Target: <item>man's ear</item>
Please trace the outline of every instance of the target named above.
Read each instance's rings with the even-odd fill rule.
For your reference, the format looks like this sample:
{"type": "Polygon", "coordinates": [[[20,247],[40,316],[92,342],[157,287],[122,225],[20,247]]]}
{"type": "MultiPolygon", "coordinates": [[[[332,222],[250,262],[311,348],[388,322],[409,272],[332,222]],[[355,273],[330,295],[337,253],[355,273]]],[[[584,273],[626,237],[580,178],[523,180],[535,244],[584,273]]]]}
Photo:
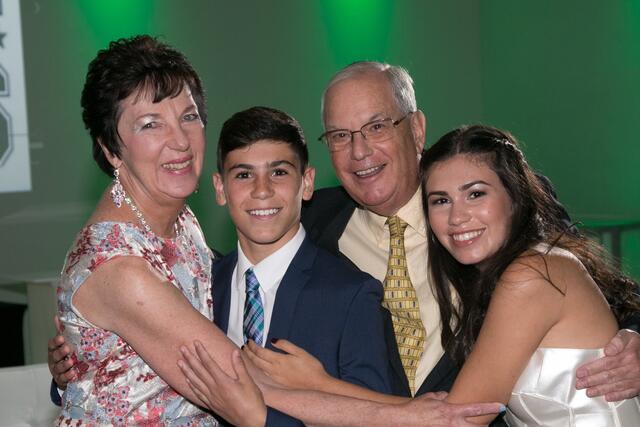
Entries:
{"type": "Polygon", "coordinates": [[[224,190],[224,184],[223,179],[220,173],[215,172],[212,177],[213,184],[215,191],[216,197],[216,201],[220,206],[224,206],[226,203],[226,198],[224,190]]]}
{"type": "Polygon", "coordinates": [[[421,154],[423,150],[425,144],[426,138],[426,130],[427,122],[425,116],[421,110],[418,110],[411,115],[410,120],[411,129],[417,153],[417,154],[421,154]]]}
{"type": "Polygon", "coordinates": [[[315,172],[315,168],[308,166],[305,170],[303,174],[303,191],[302,196],[303,200],[310,200],[313,194],[314,188],[315,172]]]}
{"type": "Polygon", "coordinates": [[[122,160],[116,155],[110,152],[105,146],[102,142],[100,138],[98,138],[98,143],[104,155],[107,160],[112,166],[115,169],[119,169],[122,164],[122,160]]]}

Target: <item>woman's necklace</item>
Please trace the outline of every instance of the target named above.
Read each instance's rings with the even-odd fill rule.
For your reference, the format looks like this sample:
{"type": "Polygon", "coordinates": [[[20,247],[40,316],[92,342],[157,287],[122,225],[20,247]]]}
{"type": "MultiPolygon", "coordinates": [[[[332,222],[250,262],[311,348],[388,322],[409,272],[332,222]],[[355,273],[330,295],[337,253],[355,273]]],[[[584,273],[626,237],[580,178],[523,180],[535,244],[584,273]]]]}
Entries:
{"type": "MultiPolygon", "coordinates": [[[[126,204],[130,207],[134,214],[137,218],[146,232],[151,232],[151,227],[149,226],[142,213],[134,203],[128,195],[125,195],[124,200],[126,204]]],[[[174,226],[175,228],[175,223],[174,226]]]]}
{"type": "MultiPolygon", "coordinates": [[[[139,208],[135,204],[131,198],[125,193],[124,202],[129,206],[136,217],[146,232],[150,233],[152,232],[151,228],[148,224],[139,208]]],[[[178,238],[178,229],[179,231],[177,220],[174,224],[174,229],[175,237],[178,238]]]]}
{"type": "MultiPolygon", "coordinates": [[[[117,168],[113,171],[114,179],[110,192],[112,200],[116,207],[120,209],[123,200],[128,205],[144,229],[148,233],[152,233],[151,227],[150,227],[139,208],[135,204],[131,198],[127,195],[119,179],[119,171],[117,168]]],[[[178,226],[177,221],[174,224],[174,229],[175,237],[178,237],[178,226]]]]}

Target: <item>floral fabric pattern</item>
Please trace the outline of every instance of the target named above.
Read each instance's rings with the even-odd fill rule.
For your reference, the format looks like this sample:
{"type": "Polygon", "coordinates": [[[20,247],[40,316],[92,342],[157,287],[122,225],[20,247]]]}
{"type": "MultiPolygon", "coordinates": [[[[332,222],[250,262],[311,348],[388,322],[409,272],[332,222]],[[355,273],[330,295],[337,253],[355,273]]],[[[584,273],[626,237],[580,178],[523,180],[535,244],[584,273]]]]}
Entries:
{"type": "Polygon", "coordinates": [[[67,255],[57,292],[58,314],[63,325],[65,338],[75,349],[74,357],[77,371],[77,380],[69,383],[64,393],[62,411],[56,425],[79,425],[216,426],[216,420],[187,401],[163,381],[126,342],[117,335],[91,324],[73,305],[72,300],[75,293],[94,270],[107,261],[120,256],[134,256],[143,258],[166,280],[178,288],[194,308],[209,319],[213,319],[211,293],[211,254],[198,223],[189,208],[185,207],[178,217],[178,236],[174,239],[163,239],[130,223],[104,222],[89,225],[82,230],[67,255]]]}

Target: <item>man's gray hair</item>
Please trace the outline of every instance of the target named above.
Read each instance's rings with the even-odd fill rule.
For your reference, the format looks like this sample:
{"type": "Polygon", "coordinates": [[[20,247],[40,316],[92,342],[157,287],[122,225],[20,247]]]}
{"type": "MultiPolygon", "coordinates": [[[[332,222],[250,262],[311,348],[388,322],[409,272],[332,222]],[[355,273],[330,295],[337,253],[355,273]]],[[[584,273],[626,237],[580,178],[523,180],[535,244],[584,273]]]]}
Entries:
{"type": "Polygon", "coordinates": [[[374,61],[358,61],[347,66],[336,73],[331,79],[326,87],[321,100],[321,113],[323,121],[325,116],[325,100],[327,92],[332,86],[340,81],[366,74],[378,72],[384,73],[387,77],[391,86],[397,105],[403,115],[416,111],[417,107],[412,78],[407,71],[402,67],[374,61]]]}

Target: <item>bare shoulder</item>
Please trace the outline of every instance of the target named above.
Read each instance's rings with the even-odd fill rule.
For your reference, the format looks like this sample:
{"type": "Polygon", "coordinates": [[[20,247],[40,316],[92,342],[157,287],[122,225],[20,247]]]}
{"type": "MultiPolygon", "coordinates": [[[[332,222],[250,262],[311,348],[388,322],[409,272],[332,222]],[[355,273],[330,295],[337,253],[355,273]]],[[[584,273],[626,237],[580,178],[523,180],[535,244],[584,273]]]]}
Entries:
{"type": "Polygon", "coordinates": [[[74,303],[92,323],[105,329],[113,329],[119,320],[128,315],[134,316],[143,313],[145,306],[149,306],[152,301],[162,299],[167,293],[174,294],[179,291],[160,276],[147,261],[140,257],[130,256],[123,256],[114,258],[100,265],[87,279],[84,285],[78,289],[74,298],[74,303]]]}
{"type": "Polygon", "coordinates": [[[586,270],[578,258],[571,252],[561,248],[544,245],[537,245],[516,258],[505,270],[498,283],[499,287],[519,289],[533,293],[553,291],[564,295],[567,290],[567,286],[579,276],[584,276],[586,270]]]}
{"type": "Polygon", "coordinates": [[[97,288],[106,288],[113,297],[127,296],[130,298],[138,293],[146,293],[156,287],[157,284],[164,281],[158,272],[147,261],[140,257],[134,256],[120,256],[112,259],[97,268],[93,273],[88,280],[92,280],[97,288]]]}

